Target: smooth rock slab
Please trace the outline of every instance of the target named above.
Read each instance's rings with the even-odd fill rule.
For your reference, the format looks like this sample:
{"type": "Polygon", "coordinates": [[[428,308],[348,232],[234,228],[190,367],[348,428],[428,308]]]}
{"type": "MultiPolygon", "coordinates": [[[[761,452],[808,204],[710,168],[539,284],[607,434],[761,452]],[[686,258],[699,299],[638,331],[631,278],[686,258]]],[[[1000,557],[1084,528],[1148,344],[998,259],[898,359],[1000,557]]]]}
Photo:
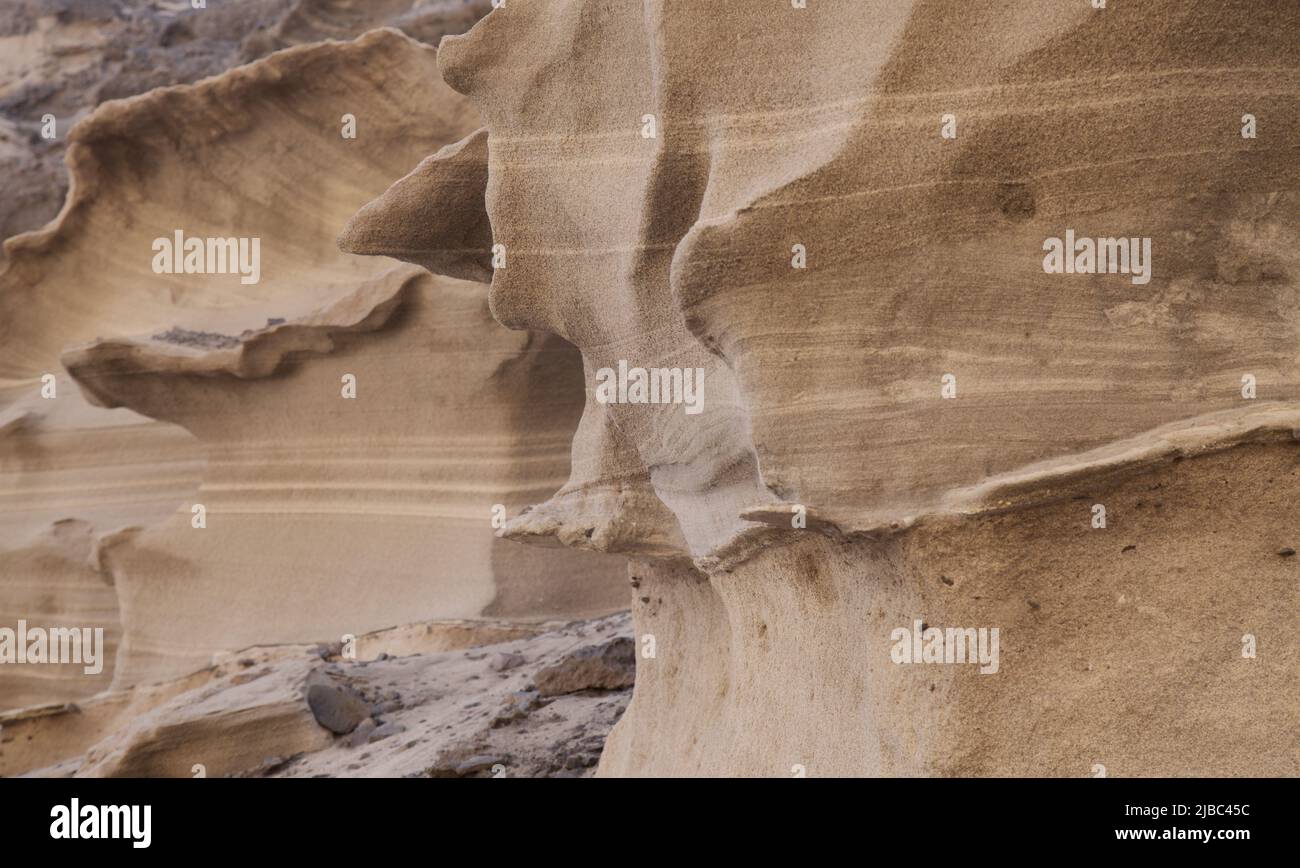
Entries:
{"type": "Polygon", "coordinates": [[[541,670],[535,680],[537,691],[543,697],[560,695],[590,689],[613,690],[632,686],[636,675],[635,645],[631,638],[621,637],[595,646],[587,646],[576,651],[557,664],[541,670]]]}

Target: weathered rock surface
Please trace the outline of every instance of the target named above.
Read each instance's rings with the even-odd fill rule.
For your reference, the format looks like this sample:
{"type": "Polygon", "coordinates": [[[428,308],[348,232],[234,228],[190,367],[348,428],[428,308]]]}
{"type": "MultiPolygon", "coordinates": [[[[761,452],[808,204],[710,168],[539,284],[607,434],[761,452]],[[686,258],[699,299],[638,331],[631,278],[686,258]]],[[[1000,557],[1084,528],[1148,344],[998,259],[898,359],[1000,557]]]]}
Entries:
{"type": "MultiPolygon", "coordinates": [[[[1206,8],[1183,0],[1103,11],[1084,5],[992,24],[973,9],[942,15],[927,6],[874,2],[753,10],[745,3],[630,2],[593,17],[587,0],[498,9],[466,35],[446,39],[439,59],[446,81],[472,98],[488,127],[486,209],[510,264],[493,275],[492,310],[508,326],[555,331],[583,350],[592,394],[595,370],[619,364],[705,369],[705,412],[691,416],[678,404],[590,403],[576,443],[582,469],[600,471],[513,523],[515,535],[595,527],[590,546],[626,550],[622,511],[635,510],[639,534],[652,518],[683,534],[681,553],[702,559],[745,543],[749,509],[802,503],[846,531],[870,530],[938,509],[953,492],[1040,462],[1059,460],[1183,419],[1242,406],[1241,377],[1254,374],[1261,402],[1300,400],[1295,351],[1300,198],[1293,194],[1300,126],[1281,96],[1297,83],[1296,10],[1237,3],[1206,8]],[[1154,237],[1155,278],[1138,287],[1126,276],[1044,274],[1042,242],[1070,227],[1085,236],[1141,235],[1154,237]],[[1206,55],[1187,42],[1163,43],[1157,20],[1178,19],[1185,31],[1209,33],[1231,14],[1243,39],[1206,55]],[[1105,107],[1122,98],[1132,111],[1109,112],[1092,97],[1096,82],[1072,82],[1101,63],[1087,46],[1105,46],[1105,107]],[[635,481],[669,509],[658,514],[612,496],[635,481]],[[1270,118],[1271,133],[1255,141],[1240,136],[1241,105],[1270,118]],[[574,63],[551,63],[556,47],[578,41],[593,47],[574,63]],[[945,111],[965,121],[954,141],[939,135],[945,111]],[[1129,302],[1169,312],[1169,317],[1122,317],[1129,302]],[[976,38],[1011,25],[1018,29],[1015,45],[976,38]],[[743,51],[718,51],[740,31],[754,41],[743,51]],[[796,242],[807,248],[807,269],[791,267],[796,242]],[[957,400],[941,397],[945,373],[955,376],[957,400]],[[644,138],[642,114],[656,117],[655,138],[644,138]],[[1267,73],[1227,72],[1234,63],[1267,73]]],[[[469,224],[476,219],[466,199],[450,198],[469,224]]]]}
{"type": "Polygon", "coordinates": [[[691,570],[646,564],[637,570],[636,634],[656,636],[657,657],[639,661],[635,700],[606,747],[602,774],[791,776],[798,765],[810,776],[1093,776],[1101,764],[1108,776],[1292,776],[1297,773],[1295,684],[1300,648],[1291,637],[1297,600],[1297,566],[1275,552],[1300,526],[1293,490],[1300,484],[1297,442],[1287,435],[1206,453],[1176,456],[1154,467],[1109,479],[1086,475],[1059,490],[1060,498],[1050,503],[937,519],[883,540],[832,540],[813,534],[792,545],[768,549],[734,570],[704,577],[691,570]],[[998,627],[1000,647],[996,674],[980,674],[980,665],[895,664],[893,631],[919,620],[934,627],[998,627]],[[1108,526],[1091,528],[1091,504],[1107,505],[1108,526]],[[1255,659],[1242,656],[1245,633],[1258,644],[1255,659]]]}
{"type": "Polygon", "coordinates": [[[114,733],[92,747],[74,774],[83,777],[221,777],[260,767],[270,758],[323,749],[332,742],[332,734],[320,725],[303,696],[303,686],[311,664],[300,660],[216,679],[198,690],[181,694],[151,712],[131,718],[125,730],[114,733]]]}
{"type": "Polygon", "coordinates": [[[199,437],[209,451],[206,473],[193,502],[204,507],[207,526],[196,530],[189,507],[107,550],[128,614],[118,683],[173,676],[203,663],[214,651],[256,642],[303,642],[363,633],[413,618],[534,620],[603,614],[626,606],[625,566],[615,558],[557,549],[538,554],[495,537],[491,523],[494,503],[515,509],[560,485],[567,466],[565,444],[576,420],[581,378],[576,353],[560,340],[504,330],[489,317],[482,287],[401,268],[319,314],[241,336],[229,350],[196,350],[161,340],[104,341],[66,354],[64,364],[95,399],[179,424],[199,437]],[[341,398],[341,375],[355,376],[357,398],[341,398]]]}
{"type": "MultiPolygon", "coordinates": [[[[19,548],[0,550],[0,576],[10,577],[0,597],[0,624],[15,631],[20,620],[31,628],[89,629],[78,638],[82,661],[21,664],[10,659],[0,665],[0,686],[3,690],[0,708],[32,706],[77,700],[106,689],[110,685],[121,634],[118,598],[100,559],[99,544],[90,526],[82,520],[60,520],[19,548]],[[102,644],[95,648],[95,629],[101,630],[102,644]]],[[[0,651],[17,656],[17,648],[0,651]]]]}
{"type": "Polygon", "coordinates": [[[69,130],[103,101],[132,97],[155,88],[192,83],[284,48],[330,39],[347,40],[388,24],[416,39],[434,44],[445,34],[462,32],[490,8],[490,0],[220,0],[195,10],[191,4],[140,0],[8,0],[0,20],[0,175],[6,178],[6,196],[0,200],[0,239],[38,228],[57,215],[69,187],[62,161],[69,130]],[[42,135],[45,115],[54,116],[53,138],[42,135]]]}
{"type": "Polygon", "coordinates": [[[243,649],[208,669],[174,681],[109,691],[76,706],[57,706],[0,714],[0,775],[118,776],[371,777],[577,777],[593,775],[607,734],[627,704],[631,689],[588,691],[536,700],[509,721],[499,722],[499,712],[528,688],[540,671],[588,648],[595,650],[612,641],[630,642],[631,617],[625,613],[591,621],[549,625],[525,639],[365,661],[336,657],[323,659],[309,645],[243,649]],[[508,672],[494,671],[488,662],[500,655],[517,655],[527,661],[508,672]]]}
{"type": "MultiPolygon", "coordinates": [[[[994,14],[980,5],[878,2],[777,4],[570,1],[511,4],[440,47],[443,77],[479,107],[486,131],[407,178],[449,211],[422,245],[435,252],[464,246],[463,227],[482,223],[472,190],[482,190],[494,248],[509,257],[493,274],[491,310],[507,326],[556,332],[582,350],[588,395],[568,486],[511,521],[504,533],[638,557],[638,632],[656,635],[661,657],[641,660],[636,697],[601,760],[604,774],[957,774],[1088,774],[1097,762],[1120,774],[1296,774],[1295,575],[1277,551],[1293,536],[1300,409],[1300,235],[1300,126],[1286,96],[1300,90],[1300,10],[1289,6],[1175,0],[1097,10],[1083,4],[994,14]],[[892,663],[890,633],[917,620],[942,627],[1000,627],[1007,655],[998,674],[892,663]],[[1067,234],[1151,239],[1150,281],[1124,274],[1049,274],[1044,267],[1045,241],[1067,234]],[[621,365],[704,371],[703,413],[687,414],[681,404],[597,401],[598,372],[621,365]],[[483,175],[465,164],[473,152],[486,162],[486,181],[456,188],[445,179],[483,175]],[[1093,528],[1094,503],[1110,509],[1110,524],[1093,528]],[[1250,114],[1267,133],[1242,135],[1250,114]]],[[[389,203],[393,213],[410,212],[410,192],[389,203]]]]}
{"type": "Polygon", "coordinates": [[[536,687],[540,696],[547,697],[577,692],[590,689],[607,690],[631,687],[635,680],[635,648],[632,639],[618,638],[597,646],[587,646],[572,653],[559,663],[539,671],[536,678],[536,687]]]}
{"type": "Polygon", "coordinates": [[[86,611],[113,641],[104,678],[67,681],[43,670],[44,696],[26,668],[0,668],[0,684],[17,677],[21,691],[0,690],[0,708],[83,697],[105,686],[169,679],[204,666],[220,651],[263,643],[327,642],[416,621],[490,619],[519,622],[592,616],[626,608],[623,562],[559,549],[540,555],[494,537],[494,509],[515,511],[557,489],[569,471],[569,442],[583,404],[580,356],[560,338],[508,331],[490,318],[485,287],[384,259],[342,254],[334,239],[349,216],[428,153],[477,129],[475,110],[438,79],[435,50],[388,29],[354,41],[297,47],[193,86],[163,89],[101,107],[72,132],[69,156],[75,183],[67,206],[55,224],[8,241],[9,258],[0,279],[0,611],[18,617],[86,611]],[[260,279],[245,284],[239,274],[155,274],[153,241],[181,229],[186,237],[252,237],[261,242],[260,279]],[[94,559],[45,557],[44,533],[66,519],[83,522],[94,559]],[[357,139],[341,136],[342,114],[357,115],[357,139]],[[33,605],[32,586],[62,589],[33,605]],[[355,399],[344,396],[346,374],[356,385],[355,399]],[[250,153],[258,155],[258,172],[246,172],[250,153]],[[46,397],[47,373],[58,388],[46,397]]]}
{"type": "MultiPolygon", "coordinates": [[[[824,0],[803,7],[736,0],[513,0],[441,47],[436,60],[391,34],[281,54],[193,89],[158,91],[138,103],[218,113],[217,129],[273,128],[273,209],[259,187],[198,231],[242,225],[295,242],[259,290],[230,284],[216,299],[182,279],[163,298],[128,251],[158,230],[79,206],[98,186],[75,184],[59,225],[8,244],[13,265],[0,276],[0,447],[19,455],[54,431],[31,395],[61,358],[94,403],[128,408],[194,435],[168,455],[181,468],[198,459],[209,527],[195,531],[184,509],[135,532],[92,522],[90,568],[76,533],[59,543],[70,593],[92,605],[95,575],[111,577],[119,606],[118,691],[6,717],[0,760],[21,772],[103,774],[180,769],[186,743],[207,746],[222,774],[583,775],[692,775],[1297,775],[1296,527],[1300,527],[1300,119],[1300,7],[1242,1],[1040,5],[824,0]],[[611,560],[578,570],[511,543],[519,540],[631,558],[636,638],[576,627],[467,651],[459,626],[587,613],[611,560]],[[1046,242],[1066,236],[1150,240],[1149,273],[1047,273],[1046,242]],[[336,124],[342,97],[385,107],[364,157],[303,133],[301,149],[281,150],[285,80],[312,130],[336,124]],[[621,366],[701,372],[702,403],[613,401],[596,388],[621,366]],[[250,613],[274,616],[275,641],[307,643],[156,684],[218,651],[269,639],[250,613]],[[325,737],[303,687],[322,676],[359,700],[325,737]],[[993,657],[938,663],[933,639],[995,634],[993,657]],[[386,628],[360,662],[338,657],[339,633],[386,628]],[[234,747],[222,740],[245,720],[277,735],[234,747]],[[513,516],[495,539],[483,518],[499,502],[513,516]],[[635,695],[602,752],[598,744],[621,711],[633,663],[635,695]],[[232,95],[229,115],[193,99],[201,92],[232,95]],[[394,659],[392,648],[425,642],[446,650],[394,659]],[[339,398],[339,376],[359,371],[357,399],[339,398]],[[56,289],[29,277],[42,249],[56,289]],[[306,76],[308,57],[340,75],[306,76]]],[[[85,175],[129,203],[157,165],[168,182],[192,177],[166,150],[115,149],[127,109],[105,105],[85,129],[113,133],[69,160],[107,159],[114,170],[85,175]]],[[[251,49],[404,11],[339,1],[296,6],[251,49]]],[[[223,151],[155,113],[156,126],[217,166],[199,194],[241,175],[249,148],[223,151]]],[[[170,182],[154,212],[173,224],[195,210],[170,182]]],[[[135,511],[179,481],[145,476],[135,511]]],[[[57,506],[58,479],[19,481],[57,506]]],[[[30,548],[49,524],[23,519],[30,548]]],[[[53,678],[51,699],[77,696],[53,678]]]]}

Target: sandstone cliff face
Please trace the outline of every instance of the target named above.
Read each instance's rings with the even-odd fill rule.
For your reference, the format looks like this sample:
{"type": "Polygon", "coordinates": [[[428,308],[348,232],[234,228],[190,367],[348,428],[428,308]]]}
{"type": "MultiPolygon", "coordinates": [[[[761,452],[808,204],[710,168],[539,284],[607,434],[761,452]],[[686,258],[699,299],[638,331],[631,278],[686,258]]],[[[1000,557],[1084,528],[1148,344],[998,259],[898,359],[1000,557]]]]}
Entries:
{"type": "Polygon", "coordinates": [[[445,34],[462,32],[490,8],[490,0],[220,0],[196,9],[190,4],[151,0],[8,0],[0,18],[0,173],[7,177],[6,197],[0,201],[0,238],[35,229],[56,216],[68,190],[68,176],[62,162],[69,131],[101,102],[134,96],[155,88],[191,83],[284,48],[329,39],[348,40],[383,25],[395,26],[414,38],[434,44],[445,34]]]}
{"type": "Polygon", "coordinates": [[[492,520],[556,490],[568,472],[569,444],[583,402],[580,355],[557,336],[508,331],[490,318],[485,286],[394,262],[340,253],[334,238],[349,216],[427,154],[477,128],[476,112],[439,80],[435,50],[388,29],[357,40],[291,49],[194,86],[168,88],[102,107],[72,132],[68,155],[74,187],[57,222],[7,242],[8,260],[0,278],[0,472],[5,482],[0,543],[0,612],[30,621],[88,619],[106,630],[109,660],[96,678],[10,665],[0,669],[3,708],[74,699],[102,690],[182,675],[206,665],[214,652],[265,643],[327,641],[409,622],[483,617],[527,621],[598,615],[626,607],[625,567],[620,560],[560,549],[539,554],[494,538],[492,520]],[[185,238],[240,236],[260,241],[259,274],[156,273],[157,241],[180,231],[185,238]],[[356,138],[344,136],[345,115],[355,118],[356,138]]]}
{"type": "Polygon", "coordinates": [[[809,776],[1096,776],[1100,765],[1108,776],[1271,776],[1297,773],[1295,683],[1300,654],[1292,637],[1297,599],[1294,558],[1280,555],[1300,524],[1292,493],[1300,480],[1297,445],[1288,432],[1167,463],[1113,480],[1083,479],[1056,502],[936,520],[883,540],[810,538],[764,551],[734,569],[710,574],[653,564],[635,570],[637,631],[655,637],[656,658],[639,660],[635,699],[605,747],[602,774],[809,776]],[[920,620],[929,628],[998,627],[997,673],[982,674],[980,665],[895,664],[895,630],[920,620]],[[1088,506],[1104,501],[1110,521],[1105,531],[1090,528],[1088,506]],[[1241,637],[1249,632],[1258,643],[1258,658],[1243,659],[1241,637]]]}
{"type": "MultiPolygon", "coordinates": [[[[1297,775],[1300,479],[1300,121],[1300,10],[1288,4],[1170,0],[1130,4],[813,0],[805,6],[739,0],[511,0],[435,53],[391,31],[283,52],[193,87],[167,88],[100,109],[70,137],[71,195],[55,224],[7,243],[10,264],[0,275],[0,615],[96,619],[117,654],[111,674],[0,672],[16,704],[95,698],[8,716],[1,772],[185,775],[191,745],[212,752],[214,774],[336,773],[353,735],[323,736],[307,682],[322,675],[308,644],[227,654],[257,643],[312,643],[373,630],[360,645],[429,655],[355,678],[389,687],[437,665],[463,684],[492,671],[513,690],[496,717],[475,709],[476,724],[512,732],[565,679],[606,726],[622,707],[591,692],[626,688],[627,637],[557,660],[584,626],[543,634],[540,620],[595,616],[624,605],[630,561],[637,674],[633,698],[600,756],[600,775],[1297,775]],[[263,237],[262,281],[153,273],[141,251],[167,232],[226,235],[263,237]],[[1123,271],[1053,273],[1046,253],[1077,238],[1134,240],[1123,271]],[[547,673],[515,674],[517,644],[485,668],[463,647],[524,637],[543,643],[547,673]],[[630,368],[664,370],[694,390],[647,403],[609,377],[630,368]],[[339,136],[341,113],[357,114],[358,139],[339,136]]],[[[253,53],[417,15],[409,2],[299,1],[239,49],[253,53]]],[[[503,742],[487,735],[417,752],[436,775],[485,773],[503,742]]],[[[556,770],[550,734],[531,733],[528,768],[556,770]]],[[[395,747],[368,770],[407,770],[395,747]]],[[[443,703],[435,727],[467,722],[443,703]]]]}
{"type": "Polygon", "coordinates": [[[197,350],[158,339],[100,342],[64,355],[64,364],[93,397],[106,404],[127,403],[140,412],[181,425],[199,438],[208,456],[202,484],[182,510],[107,552],[123,600],[125,645],[118,658],[118,684],[169,677],[204,664],[214,651],[270,641],[303,642],[429,619],[590,617],[627,606],[623,564],[615,558],[557,549],[539,554],[493,536],[492,507],[515,511],[562,483],[582,392],[580,360],[573,348],[557,338],[504,330],[489,316],[482,285],[432,277],[416,268],[400,267],[316,315],[250,334],[229,350],[197,350]],[[203,506],[205,527],[194,528],[194,506],[203,506]],[[343,398],[348,377],[355,379],[356,398],[343,398]]]}
{"type": "Polygon", "coordinates": [[[814,10],[721,3],[707,14],[674,2],[618,3],[597,15],[589,2],[534,3],[493,14],[467,36],[447,39],[440,62],[448,82],[474,99],[490,130],[487,212],[510,261],[493,279],[492,310],[509,326],[551,329],[579,345],[593,370],[618,363],[706,368],[706,412],[694,418],[677,406],[609,405],[605,409],[674,513],[695,558],[736,537],[741,510],[775,500],[812,504],[844,525],[868,528],[932,508],[947,492],[1032,463],[1075,454],[1176,420],[1242,405],[1241,376],[1256,376],[1261,400],[1296,401],[1296,203],[1291,190],[1298,134],[1284,95],[1296,84],[1295,10],[1166,3],[1153,10],[1073,8],[1006,21],[972,9],[939,17],[935,4],[828,3],[814,10]],[[1125,276],[1044,274],[1042,242],[1071,228],[1080,236],[1155,237],[1155,279],[1138,287],[1125,276]],[[1166,43],[1147,21],[1164,16],[1189,33],[1208,32],[1234,12],[1250,32],[1205,54],[1193,39],[1166,43]],[[1271,120],[1264,139],[1242,139],[1239,105],[1271,120]],[[551,62],[555,44],[591,47],[563,65],[551,62]],[[1010,24],[1019,36],[1012,46],[979,37],[1010,24]],[[943,375],[953,374],[958,400],[942,400],[943,375]],[[957,139],[942,138],[940,118],[955,115],[957,139]],[[791,267],[795,243],[807,250],[807,268],[791,267]],[[1230,61],[1267,73],[1224,72],[1230,61]]]}
{"type": "MultiPolygon", "coordinates": [[[[641,558],[638,630],[657,638],[658,657],[641,659],[636,696],[601,762],[605,774],[837,772],[927,774],[1085,774],[1108,757],[1126,774],[1296,773],[1295,614],[1294,493],[1300,384],[1297,302],[1300,131],[1289,105],[1300,84],[1300,10],[1281,4],[1167,2],[1011,10],[990,4],[847,2],[754,5],[747,3],[512,3],[440,48],[443,77],[478,106],[487,129],[485,204],[497,253],[491,310],[505,325],[558,333],[582,350],[589,391],[569,485],[507,526],[507,537],[544,537],[641,558]],[[918,619],[928,625],[1000,627],[1008,654],[998,675],[892,664],[889,636],[918,619]],[[620,365],[704,370],[704,408],[596,400],[602,370],[620,365]],[[1056,274],[1045,270],[1045,239],[1070,237],[1150,239],[1149,274],[1056,274]]],[[[479,220],[473,204],[450,196],[466,223],[479,220]]]]}

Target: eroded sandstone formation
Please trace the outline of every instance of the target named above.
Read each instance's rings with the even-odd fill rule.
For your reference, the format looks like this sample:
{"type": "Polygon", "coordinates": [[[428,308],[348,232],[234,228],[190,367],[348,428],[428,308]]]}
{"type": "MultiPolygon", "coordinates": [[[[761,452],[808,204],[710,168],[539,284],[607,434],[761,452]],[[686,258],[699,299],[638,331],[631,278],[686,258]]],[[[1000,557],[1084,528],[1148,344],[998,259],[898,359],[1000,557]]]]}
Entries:
{"type": "Polygon", "coordinates": [[[36,228],[55,217],[67,193],[68,177],[62,162],[68,131],[103,101],[132,97],[155,88],[196,82],[280,49],[329,39],[348,40],[376,27],[394,26],[416,39],[434,44],[445,34],[462,32],[490,8],[490,0],[215,0],[200,7],[161,0],[8,0],[0,17],[0,175],[6,176],[6,195],[0,202],[0,239],[36,228]]]}
{"type": "MultiPolygon", "coordinates": [[[[95,222],[74,187],[61,224],[9,248],[18,278],[37,250],[82,244],[104,256],[48,256],[53,292],[0,290],[0,446],[19,486],[48,500],[10,562],[57,564],[72,605],[12,581],[5,610],[88,611],[101,605],[118,644],[116,687],[85,704],[19,712],[0,722],[35,745],[0,746],[6,769],[80,774],[184,774],[190,744],[222,757],[217,774],[335,773],[366,711],[333,668],[252,650],[233,667],[223,651],[394,627],[371,636],[406,653],[503,640],[540,618],[601,612],[627,594],[616,580],[630,560],[635,634],[549,661],[526,679],[513,673],[520,650],[488,667],[517,687],[489,727],[508,729],[575,685],[607,721],[622,705],[587,691],[622,690],[635,652],[636,687],[600,758],[601,775],[1293,775],[1300,771],[1300,9],[1239,1],[1006,4],[817,0],[512,0],[431,53],[391,33],[289,52],[145,104],[191,106],[199,94],[229,94],[234,135],[263,142],[258,164],[283,172],[194,235],[246,225],[293,252],[266,260],[261,289],[231,276],[216,299],[185,276],[159,285],[146,262],[115,255],[161,234],[136,220],[95,222]],[[63,509],[56,419],[42,415],[40,374],[84,390],[69,407],[122,442],[149,430],[177,472],[144,475],[132,500],[130,527],[63,509]],[[337,127],[339,93],[391,110],[364,155],[311,130],[337,127]],[[512,518],[493,538],[485,507],[507,505],[512,518]],[[1070,246],[1070,268],[1056,267],[1053,244],[1070,246]],[[82,284],[112,285],[114,296],[71,291],[82,284]]],[[[116,144],[140,134],[121,106],[85,128],[113,133],[69,160],[115,159],[101,184],[152,214],[130,194],[163,181],[156,211],[170,219],[194,216],[183,152],[212,153],[213,174],[192,183],[228,187],[254,149],[173,138],[148,161],[116,144]]],[[[331,33],[369,14],[351,2],[299,7],[271,37],[331,33]]],[[[463,744],[423,771],[479,775],[495,767],[497,746],[463,744]]],[[[371,770],[404,769],[394,752],[371,770]]]]}
{"type": "Polygon", "coordinates": [[[265,641],[300,642],[368,631],[407,621],[488,617],[522,620],[600,615],[627,606],[624,567],[617,558],[561,549],[537,553],[493,536],[492,508],[516,510],[561,484],[582,395],[580,360],[572,348],[557,337],[505,330],[489,316],[483,285],[433,276],[401,265],[314,316],[258,330],[219,350],[179,345],[167,334],[143,340],[102,341],[64,355],[64,364],[95,400],[110,406],[122,404],[195,433],[206,449],[207,465],[202,484],[182,510],[107,551],[122,601],[125,643],[118,659],[119,685],[174,675],[206,662],[213,651],[265,641]],[[194,528],[194,506],[202,505],[205,527],[194,528]]]}
{"type": "Polygon", "coordinates": [[[540,554],[495,538],[491,521],[555,490],[567,475],[569,442],[583,403],[580,356],[557,336],[507,331],[489,316],[486,286],[386,260],[339,252],[334,239],[349,216],[427,154],[477,128],[473,107],[440,82],[434,49],[389,29],[356,40],[293,48],[210,80],[104,105],[72,132],[68,155],[74,187],[57,222],[7,241],[8,260],[0,278],[0,468],[5,483],[0,543],[0,611],[26,621],[91,619],[106,631],[108,660],[95,678],[12,665],[0,669],[3,708],[83,698],[104,688],[175,677],[204,666],[219,651],[266,643],[323,641],[433,619],[530,621],[598,615],[626,607],[625,566],[617,559],[560,549],[540,554]],[[225,273],[214,273],[212,238],[236,241],[225,273]],[[184,239],[198,239],[198,266],[190,269],[184,239]]]}
{"type": "MultiPolygon", "coordinates": [[[[637,693],[601,762],[604,774],[712,773],[1087,774],[1104,764],[1116,774],[1296,774],[1295,509],[1300,390],[1297,268],[1300,10],[1252,3],[1054,4],[1016,10],[993,4],[838,2],[783,4],[521,0],[441,45],[442,74],[482,112],[487,141],[466,142],[486,158],[485,204],[496,254],[491,310],[506,326],[556,332],[582,350],[589,392],[568,486],[513,520],[506,536],[545,538],[639,558],[638,632],[656,638],[657,657],[640,659],[637,693]],[[914,624],[1001,629],[1007,656],[998,674],[892,662],[891,631],[914,624]],[[621,366],[705,371],[704,409],[598,399],[600,379],[621,366]],[[1134,238],[1153,252],[1121,273],[1049,273],[1049,238],[1134,238]]],[[[450,226],[480,222],[477,203],[430,182],[450,226]]],[[[430,249],[460,246],[453,232],[430,249]]]]}

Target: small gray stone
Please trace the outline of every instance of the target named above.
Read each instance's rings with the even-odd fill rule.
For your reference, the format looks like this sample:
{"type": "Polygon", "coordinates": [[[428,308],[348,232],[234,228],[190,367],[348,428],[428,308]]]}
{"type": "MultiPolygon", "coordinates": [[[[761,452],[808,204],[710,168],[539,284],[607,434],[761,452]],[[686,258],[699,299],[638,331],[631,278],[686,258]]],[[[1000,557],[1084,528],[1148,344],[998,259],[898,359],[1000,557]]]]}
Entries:
{"type": "Polygon", "coordinates": [[[307,701],[317,722],[330,731],[340,735],[350,733],[364,720],[369,716],[369,707],[357,692],[346,686],[324,682],[310,684],[307,691],[307,701]]]}

